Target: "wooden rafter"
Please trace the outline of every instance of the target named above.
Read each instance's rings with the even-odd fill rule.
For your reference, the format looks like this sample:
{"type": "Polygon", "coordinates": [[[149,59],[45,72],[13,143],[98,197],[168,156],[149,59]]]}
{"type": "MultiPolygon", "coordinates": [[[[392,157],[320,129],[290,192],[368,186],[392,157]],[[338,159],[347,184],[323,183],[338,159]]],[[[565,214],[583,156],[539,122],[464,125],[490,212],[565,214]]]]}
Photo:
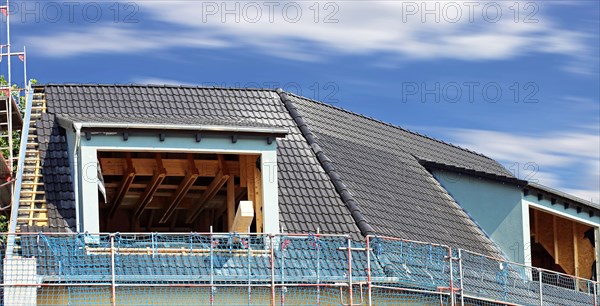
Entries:
{"type": "Polygon", "coordinates": [[[194,222],[200,214],[205,208],[205,203],[211,200],[217,193],[222,187],[229,178],[229,175],[224,175],[221,171],[217,175],[209,185],[206,191],[202,195],[200,199],[197,203],[196,207],[192,208],[191,212],[185,222],[189,224],[194,222]]]}
{"type": "Polygon", "coordinates": [[[128,192],[133,182],[136,175],[135,170],[131,158],[131,154],[128,153],[126,158],[127,164],[127,173],[122,179],[118,190],[114,197],[110,206],[108,216],[112,218],[123,201],[124,197],[128,192]]]}
{"type": "Polygon", "coordinates": [[[188,161],[189,163],[187,173],[186,175],[171,199],[169,204],[159,221],[160,224],[163,224],[167,223],[177,207],[181,202],[195,182],[200,175],[199,171],[196,167],[191,153],[188,157],[188,161]]]}
{"type": "Polygon", "coordinates": [[[156,161],[157,169],[151,181],[147,186],[144,192],[137,202],[136,207],[134,214],[134,219],[138,220],[146,207],[151,201],[155,193],[162,182],[166,178],[167,172],[163,165],[161,156],[157,153],[156,161]]]}
{"type": "MultiPolygon", "coordinates": [[[[121,158],[107,158],[101,157],[100,160],[103,176],[121,176],[126,174],[126,162],[121,158]]],[[[154,169],[158,167],[156,159],[148,158],[132,158],[132,163],[136,170],[136,176],[153,176],[155,173],[154,169]]],[[[185,176],[188,168],[189,161],[185,159],[163,159],[162,164],[167,170],[167,176],[185,176]]],[[[194,160],[195,166],[199,170],[200,176],[213,177],[221,170],[221,165],[219,160],[194,160]]],[[[224,163],[229,175],[239,175],[239,161],[225,161],[224,163]]]]}

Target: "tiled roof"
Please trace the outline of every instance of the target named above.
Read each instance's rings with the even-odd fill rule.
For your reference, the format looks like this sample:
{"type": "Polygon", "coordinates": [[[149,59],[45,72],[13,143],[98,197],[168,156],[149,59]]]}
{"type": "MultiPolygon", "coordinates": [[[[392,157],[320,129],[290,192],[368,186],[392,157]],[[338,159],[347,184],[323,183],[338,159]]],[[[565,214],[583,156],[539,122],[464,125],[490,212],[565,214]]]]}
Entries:
{"type": "Polygon", "coordinates": [[[278,178],[281,227],[288,232],[315,232],[318,226],[324,233],[350,234],[355,238],[366,232],[445,244],[469,249],[487,254],[497,254],[497,248],[419,162],[429,161],[502,177],[512,178],[511,174],[496,162],[482,155],[375,120],[318,102],[290,95],[269,90],[163,86],[121,85],[45,85],[48,114],[38,123],[44,125],[43,139],[49,143],[41,147],[46,159],[44,166],[44,181],[62,182],[60,186],[51,185],[54,200],[58,215],[68,215],[73,203],[68,169],[62,167],[67,154],[63,131],[52,122],[55,115],[78,117],[101,116],[124,118],[172,118],[183,116],[235,120],[285,128],[290,131],[284,139],[278,139],[278,178]]]}
{"type": "Polygon", "coordinates": [[[333,167],[348,187],[360,210],[376,234],[400,237],[408,239],[434,242],[457,246],[487,254],[495,252],[496,248],[458,204],[454,201],[425,168],[418,162],[421,156],[452,164],[468,166],[467,160],[472,159],[476,168],[501,172],[495,162],[480,155],[470,152],[355,114],[321,103],[290,95],[290,99],[297,108],[315,137],[317,143],[333,163],[333,167]]]}
{"type": "MultiPolygon", "coordinates": [[[[192,116],[214,118],[227,118],[255,122],[259,124],[286,128],[290,133],[283,139],[278,139],[278,178],[281,227],[287,232],[315,232],[318,228],[325,233],[348,233],[357,238],[359,232],[352,217],[345,213],[345,206],[336,192],[332,184],[297,127],[282,104],[276,92],[267,90],[205,88],[196,87],[137,86],[123,85],[46,85],[45,89],[47,105],[48,118],[52,118],[56,115],[81,116],[99,116],[171,117],[192,116]]],[[[51,142],[46,146],[46,159],[67,154],[64,131],[55,124],[50,128],[59,134],[48,138],[51,142]]],[[[70,184],[62,184],[64,192],[54,193],[61,203],[69,203],[73,195],[70,184]]],[[[57,170],[50,180],[70,182],[70,174],[60,167],[52,166],[51,170],[57,170]]],[[[43,121],[50,125],[52,121],[43,121]]]]}
{"type": "Polygon", "coordinates": [[[41,170],[48,209],[48,230],[52,232],[61,232],[75,229],[76,218],[75,205],[75,197],[73,189],[68,148],[64,130],[55,124],[54,116],[44,113],[37,121],[37,131],[39,147],[40,148],[41,170]]]}

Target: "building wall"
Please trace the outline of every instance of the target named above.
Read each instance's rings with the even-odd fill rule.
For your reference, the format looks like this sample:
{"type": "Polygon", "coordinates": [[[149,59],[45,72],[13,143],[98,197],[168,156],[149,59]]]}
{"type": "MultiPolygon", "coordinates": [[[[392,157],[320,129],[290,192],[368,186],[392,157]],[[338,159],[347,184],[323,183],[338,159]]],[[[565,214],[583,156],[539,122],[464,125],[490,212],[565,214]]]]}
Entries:
{"type": "Polygon", "coordinates": [[[524,255],[530,253],[526,251],[529,239],[529,223],[528,214],[521,200],[522,196],[521,187],[442,170],[436,170],[432,173],[442,186],[491,238],[511,261],[527,264],[529,257],[524,255]]]}

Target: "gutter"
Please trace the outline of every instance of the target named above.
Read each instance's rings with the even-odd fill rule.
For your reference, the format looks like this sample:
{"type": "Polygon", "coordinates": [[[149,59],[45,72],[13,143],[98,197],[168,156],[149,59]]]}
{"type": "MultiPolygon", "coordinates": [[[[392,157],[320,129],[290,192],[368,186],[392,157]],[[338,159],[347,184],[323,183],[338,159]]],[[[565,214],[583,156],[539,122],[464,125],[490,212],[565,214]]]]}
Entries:
{"type": "Polygon", "coordinates": [[[73,177],[75,205],[76,224],[75,226],[76,232],[81,232],[79,211],[80,209],[79,204],[80,206],[79,191],[79,181],[78,168],[79,150],[81,135],[81,131],[82,125],[78,123],[74,123],[73,128],[75,132],[75,141],[73,151],[73,173],[74,173],[73,177]]]}
{"type": "Polygon", "coordinates": [[[360,210],[358,204],[344,183],[341,177],[335,169],[332,162],[316,142],[316,139],[314,135],[308,127],[308,125],[302,116],[288,96],[286,92],[281,89],[277,89],[277,92],[291,116],[312,149],[321,165],[329,177],[342,200],[350,212],[358,227],[364,237],[375,234],[373,229],[360,210]]]}
{"type": "Polygon", "coordinates": [[[74,120],[60,116],[57,116],[57,120],[62,127],[67,128],[74,127],[75,125],[79,125],[79,130],[84,129],[135,129],[146,130],[150,129],[157,130],[197,131],[218,132],[251,133],[272,134],[284,136],[288,133],[288,130],[284,128],[270,127],[254,127],[232,126],[208,125],[186,125],[176,124],[134,123],[104,122],[78,122],[74,120]]]}

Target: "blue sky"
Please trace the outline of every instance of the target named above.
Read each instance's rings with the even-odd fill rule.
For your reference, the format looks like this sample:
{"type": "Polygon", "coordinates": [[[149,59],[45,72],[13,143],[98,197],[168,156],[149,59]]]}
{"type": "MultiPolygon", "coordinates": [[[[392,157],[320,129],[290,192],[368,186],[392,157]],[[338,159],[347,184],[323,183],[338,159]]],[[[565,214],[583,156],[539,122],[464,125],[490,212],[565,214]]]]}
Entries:
{"type": "Polygon", "coordinates": [[[28,1],[14,2],[11,25],[14,46],[28,46],[29,75],[45,83],[131,83],[188,84],[245,87],[279,87],[478,151],[498,160],[516,175],[598,202],[600,197],[600,37],[599,1],[488,2],[468,1],[308,1],[295,2],[247,1],[138,1],[66,2],[28,1]]]}

